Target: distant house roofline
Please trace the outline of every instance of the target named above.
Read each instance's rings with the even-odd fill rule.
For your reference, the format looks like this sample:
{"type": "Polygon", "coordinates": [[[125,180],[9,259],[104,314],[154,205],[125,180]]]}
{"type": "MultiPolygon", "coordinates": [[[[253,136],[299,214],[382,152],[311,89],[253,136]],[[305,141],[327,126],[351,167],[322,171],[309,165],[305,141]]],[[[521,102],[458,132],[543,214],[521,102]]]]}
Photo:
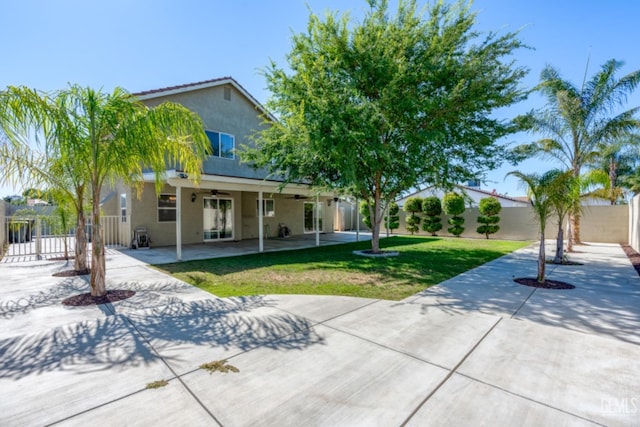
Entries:
{"type": "Polygon", "coordinates": [[[228,76],[219,78],[202,81],[167,87],[149,90],[133,93],[141,101],[152,99],[204,89],[220,86],[228,84],[232,86],[237,90],[251,102],[265,115],[275,122],[276,118],[266,110],[264,106],[241,85],[232,77],[228,76]]]}
{"type": "MultiPolygon", "coordinates": [[[[528,200],[524,200],[520,198],[503,195],[498,193],[494,190],[493,192],[481,189],[477,187],[470,187],[465,185],[457,184],[453,185],[466,191],[474,191],[485,194],[491,197],[495,197],[508,200],[519,203],[528,203],[528,200]]],[[[433,185],[416,191],[410,194],[399,199],[400,200],[406,199],[410,197],[414,196],[422,192],[434,188],[438,188],[433,185]]]]}

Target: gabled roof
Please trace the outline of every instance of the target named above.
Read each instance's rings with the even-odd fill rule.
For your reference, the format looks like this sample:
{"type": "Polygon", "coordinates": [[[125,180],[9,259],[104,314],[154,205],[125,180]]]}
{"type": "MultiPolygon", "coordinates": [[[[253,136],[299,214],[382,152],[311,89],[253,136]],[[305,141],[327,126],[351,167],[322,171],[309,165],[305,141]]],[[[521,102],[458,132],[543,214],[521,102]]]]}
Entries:
{"type": "Polygon", "coordinates": [[[168,87],[143,91],[132,94],[142,101],[171,95],[189,92],[209,88],[226,85],[231,85],[251,102],[261,112],[273,120],[275,119],[251,94],[234,79],[231,77],[223,77],[214,79],[168,87]]]}
{"type": "MultiPolygon", "coordinates": [[[[459,184],[454,184],[454,186],[468,192],[475,192],[502,199],[508,200],[519,203],[528,203],[528,198],[516,197],[512,197],[500,194],[495,191],[496,190],[491,191],[483,190],[477,187],[471,187],[459,184]]],[[[416,196],[418,194],[436,187],[434,186],[430,186],[416,191],[397,200],[404,200],[410,197],[416,196]]]]}

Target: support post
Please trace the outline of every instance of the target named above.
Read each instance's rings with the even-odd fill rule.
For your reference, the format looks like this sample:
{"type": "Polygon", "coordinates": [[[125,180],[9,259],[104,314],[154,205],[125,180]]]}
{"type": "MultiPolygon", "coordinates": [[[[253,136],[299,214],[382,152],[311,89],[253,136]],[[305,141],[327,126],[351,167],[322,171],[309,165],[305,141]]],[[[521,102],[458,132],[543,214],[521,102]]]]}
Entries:
{"type": "Polygon", "coordinates": [[[182,210],[181,205],[181,187],[177,185],[176,190],[176,257],[177,261],[182,261],[182,238],[181,215],[182,210]]]}
{"type": "Polygon", "coordinates": [[[359,204],[358,199],[357,197],[355,201],[356,219],[356,241],[360,241],[360,235],[359,237],[360,227],[360,219],[359,204]]]}
{"type": "Polygon", "coordinates": [[[319,226],[320,214],[320,208],[319,195],[316,195],[316,212],[315,219],[316,239],[316,246],[320,246],[320,230],[319,226]]]}
{"type": "Polygon", "coordinates": [[[263,192],[261,189],[258,193],[258,212],[259,242],[259,252],[264,252],[264,227],[263,196],[263,192]]]}

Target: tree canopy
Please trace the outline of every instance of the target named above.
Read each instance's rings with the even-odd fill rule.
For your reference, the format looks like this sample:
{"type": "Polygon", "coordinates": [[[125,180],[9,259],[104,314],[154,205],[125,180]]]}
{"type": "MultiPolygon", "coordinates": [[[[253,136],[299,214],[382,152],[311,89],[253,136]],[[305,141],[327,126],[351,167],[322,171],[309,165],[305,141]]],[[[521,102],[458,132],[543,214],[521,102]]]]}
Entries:
{"type": "Polygon", "coordinates": [[[481,35],[473,29],[477,14],[470,11],[470,4],[461,2],[451,5],[439,1],[420,12],[414,0],[400,0],[395,17],[389,14],[387,0],[369,0],[370,8],[361,22],[352,21],[348,14],[327,13],[323,18],[311,12],[306,32],[293,35],[293,47],[287,58],[290,72],[272,62],[264,72],[271,95],[266,107],[279,119],[256,136],[256,147],[245,151],[244,160],[269,170],[289,182],[300,181],[332,189],[338,188],[370,202],[373,230],[372,249],[377,252],[382,206],[407,189],[424,184],[448,185],[473,176],[479,171],[495,167],[506,155],[504,148],[494,142],[516,129],[510,121],[499,120],[490,114],[496,109],[510,105],[524,97],[519,85],[527,70],[515,65],[510,55],[523,46],[514,33],[481,35]]]}
{"type": "MultiPolygon", "coordinates": [[[[622,141],[630,135],[640,129],[640,121],[636,116],[640,107],[624,108],[628,97],[640,83],[640,69],[618,78],[617,73],[623,67],[623,62],[612,59],[601,66],[600,70],[579,86],[563,78],[559,70],[549,65],[541,72],[540,82],[536,89],[546,98],[545,108],[525,114],[519,121],[533,132],[541,135],[542,139],[517,147],[517,151],[522,154],[553,158],[559,161],[577,177],[581,175],[583,167],[608,156],[610,152],[607,148],[622,141]]],[[[580,242],[579,213],[573,213],[572,229],[575,241],[580,242]]]]}

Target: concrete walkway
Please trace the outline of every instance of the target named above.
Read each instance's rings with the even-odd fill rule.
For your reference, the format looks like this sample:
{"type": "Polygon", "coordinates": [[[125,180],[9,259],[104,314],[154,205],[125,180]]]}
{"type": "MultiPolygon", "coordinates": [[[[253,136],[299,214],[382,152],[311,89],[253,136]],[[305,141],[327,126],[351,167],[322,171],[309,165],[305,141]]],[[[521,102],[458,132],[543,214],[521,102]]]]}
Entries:
{"type": "Polygon", "coordinates": [[[143,262],[117,252],[108,253],[108,287],[138,291],[134,298],[116,303],[84,308],[61,306],[61,299],[89,290],[83,278],[53,278],[50,273],[70,269],[64,262],[46,261],[0,264],[0,426],[84,425],[367,426],[471,426],[640,425],[640,279],[618,245],[594,244],[580,247],[572,259],[585,265],[549,268],[549,278],[576,284],[576,290],[560,291],[529,288],[515,284],[512,277],[536,275],[535,248],[530,247],[501,258],[399,302],[328,296],[266,296],[220,299],[149,268],[143,262]],[[200,364],[223,359],[239,369],[239,373],[210,373],[199,368],[200,364]],[[145,389],[148,383],[165,379],[169,385],[156,389],[145,389]]]}

